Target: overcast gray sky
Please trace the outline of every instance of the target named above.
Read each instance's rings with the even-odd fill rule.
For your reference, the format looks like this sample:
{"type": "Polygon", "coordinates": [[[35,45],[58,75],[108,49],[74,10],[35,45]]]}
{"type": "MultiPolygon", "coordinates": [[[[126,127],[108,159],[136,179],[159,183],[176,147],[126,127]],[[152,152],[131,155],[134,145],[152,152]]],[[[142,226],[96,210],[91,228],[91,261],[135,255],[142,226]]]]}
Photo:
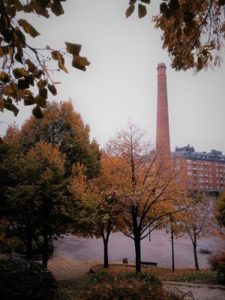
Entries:
{"type": "MultiPolygon", "coordinates": [[[[58,72],[52,75],[54,80],[63,82],[57,86],[58,95],[48,99],[60,101],[71,98],[75,108],[81,115],[85,123],[89,124],[91,132],[91,138],[96,138],[101,147],[120,130],[126,128],[128,122],[134,123],[145,131],[148,139],[155,143],[156,121],[157,75],[157,63],[164,62],[167,66],[167,81],[169,112],[171,148],[173,151],[176,146],[193,145],[197,151],[209,151],[213,149],[221,150],[225,155],[225,64],[218,69],[203,71],[197,74],[192,71],[176,72],[170,67],[170,60],[166,51],[161,49],[160,31],[153,27],[150,15],[140,20],[136,13],[126,20],[125,11],[128,5],[129,0],[67,0],[64,4],[65,15],[58,17],[53,16],[46,20],[40,17],[33,17],[31,21],[42,35],[32,41],[38,46],[50,45],[54,48],[62,48],[65,40],[82,44],[82,55],[87,56],[91,63],[86,73],[69,67],[69,75],[58,72]]],[[[9,123],[15,122],[20,125],[29,117],[32,107],[21,110],[15,119],[11,113],[0,113],[0,120],[9,123]]],[[[0,134],[2,135],[7,127],[6,123],[0,123],[0,134]]]]}

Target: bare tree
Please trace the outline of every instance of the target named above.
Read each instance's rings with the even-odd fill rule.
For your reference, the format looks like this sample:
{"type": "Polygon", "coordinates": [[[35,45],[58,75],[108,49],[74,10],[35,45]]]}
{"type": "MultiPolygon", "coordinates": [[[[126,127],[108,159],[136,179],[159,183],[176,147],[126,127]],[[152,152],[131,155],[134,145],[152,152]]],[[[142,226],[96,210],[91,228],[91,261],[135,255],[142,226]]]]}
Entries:
{"type": "Polygon", "coordinates": [[[182,229],[182,233],[180,234],[186,235],[190,238],[193,246],[193,251],[195,267],[196,270],[200,270],[199,265],[197,251],[198,243],[198,239],[203,236],[209,233],[213,223],[213,215],[210,208],[210,203],[208,199],[199,193],[192,193],[189,197],[189,205],[185,212],[181,213],[178,218],[180,225],[182,229]]]}

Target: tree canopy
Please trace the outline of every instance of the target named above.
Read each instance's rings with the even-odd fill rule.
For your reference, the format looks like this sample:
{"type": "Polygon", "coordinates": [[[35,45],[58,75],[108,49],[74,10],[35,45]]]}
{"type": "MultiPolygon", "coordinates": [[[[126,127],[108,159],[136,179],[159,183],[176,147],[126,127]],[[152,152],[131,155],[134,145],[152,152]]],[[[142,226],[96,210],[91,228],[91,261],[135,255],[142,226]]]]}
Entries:
{"type": "Polygon", "coordinates": [[[216,204],[216,218],[218,221],[220,225],[225,226],[225,192],[223,192],[218,198],[216,204]]]}
{"type": "Polygon", "coordinates": [[[72,178],[70,190],[76,202],[77,206],[74,212],[74,232],[84,236],[93,236],[102,238],[104,246],[104,267],[108,268],[108,243],[111,233],[116,230],[116,223],[119,224],[119,213],[121,209],[121,205],[119,199],[119,192],[117,188],[115,176],[111,167],[108,156],[104,154],[101,159],[101,170],[98,177],[88,180],[86,176],[84,176],[84,171],[82,166],[77,166],[76,171],[77,175],[72,178]]]}
{"type": "MultiPolygon", "coordinates": [[[[14,145],[9,145],[5,152],[5,159],[1,161],[0,166],[1,170],[8,167],[9,170],[7,174],[8,181],[2,182],[4,184],[1,196],[0,209],[1,218],[6,221],[5,224],[14,237],[22,241],[26,249],[26,257],[30,258],[32,251],[32,244],[35,243],[41,254],[43,259],[43,263],[47,265],[49,245],[50,241],[55,237],[59,236],[63,233],[67,232],[69,220],[68,209],[71,205],[70,198],[63,195],[67,192],[64,180],[64,156],[55,145],[39,142],[25,154],[18,152],[15,157],[15,152],[9,151],[14,145]]],[[[5,144],[1,144],[0,150],[5,149],[5,144]]]]}
{"type": "MultiPolygon", "coordinates": [[[[198,71],[211,65],[218,66],[220,65],[220,55],[223,45],[223,41],[225,37],[225,0],[211,0],[207,1],[203,0],[199,1],[191,0],[163,0],[159,2],[160,12],[157,16],[152,17],[156,27],[162,30],[162,36],[163,48],[167,49],[168,53],[171,58],[172,66],[175,70],[185,70],[193,68],[198,71]]],[[[151,0],[130,0],[126,15],[128,17],[134,12],[136,5],[138,8],[138,12],[139,18],[144,17],[147,13],[146,5],[150,4],[151,0]]]]}
{"type": "Polygon", "coordinates": [[[11,135],[13,140],[17,139],[21,147],[23,152],[27,152],[30,148],[34,147],[36,143],[42,141],[53,144],[58,146],[60,151],[65,154],[65,170],[67,175],[70,175],[74,163],[80,162],[86,166],[86,174],[88,178],[96,176],[99,171],[100,165],[100,152],[98,144],[95,140],[91,141],[89,135],[90,130],[88,126],[84,124],[80,114],[75,111],[71,101],[66,101],[59,103],[53,102],[49,103],[44,111],[44,118],[38,119],[32,116],[24,123],[21,129],[14,132],[12,127],[8,130],[3,140],[9,140],[11,135]]]}

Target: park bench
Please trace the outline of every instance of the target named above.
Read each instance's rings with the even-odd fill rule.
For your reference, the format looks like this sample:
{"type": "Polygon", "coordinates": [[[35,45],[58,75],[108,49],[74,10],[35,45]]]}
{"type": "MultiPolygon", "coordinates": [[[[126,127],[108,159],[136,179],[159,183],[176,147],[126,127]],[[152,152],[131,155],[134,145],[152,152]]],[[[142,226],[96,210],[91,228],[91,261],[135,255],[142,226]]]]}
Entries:
{"type": "Polygon", "coordinates": [[[210,254],[211,252],[208,245],[206,244],[201,244],[197,247],[201,253],[210,254]]]}
{"type": "Polygon", "coordinates": [[[141,265],[148,267],[152,266],[157,267],[157,263],[155,262],[151,262],[141,261],[141,265]]]}

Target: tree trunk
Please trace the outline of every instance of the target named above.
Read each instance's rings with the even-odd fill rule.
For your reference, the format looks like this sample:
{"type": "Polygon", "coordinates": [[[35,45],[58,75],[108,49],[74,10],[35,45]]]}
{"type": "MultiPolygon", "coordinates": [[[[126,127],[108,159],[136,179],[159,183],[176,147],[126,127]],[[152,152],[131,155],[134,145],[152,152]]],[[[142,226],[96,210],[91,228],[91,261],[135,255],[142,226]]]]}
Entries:
{"type": "Polygon", "coordinates": [[[29,260],[32,258],[32,237],[29,236],[26,242],[26,259],[29,260]]]}
{"type": "Polygon", "coordinates": [[[103,238],[104,248],[104,268],[108,268],[109,267],[108,258],[108,238],[103,238]]]}
{"type": "Polygon", "coordinates": [[[175,269],[175,265],[174,250],[174,235],[173,226],[172,224],[171,231],[171,239],[172,253],[172,270],[174,273],[175,269]]]}
{"type": "Polygon", "coordinates": [[[199,268],[198,260],[197,251],[197,243],[196,238],[194,238],[193,246],[194,260],[195,264],[195,268],[198,272],[199,268]]]}
{"type": "Polygon", "coordinates": [[[43,238],[42,256],[42,264],[47,268],[48,261],[49,257],[49,242],[47,237],[45,235],[43,238]]]}
{"type": "Polygon", "coordinates": [[[141,271],[141,241],[139,236],[137,237],[135,237],[134,244],[135,242],[135,246],[136,262],[136,273],[142,272],[141,271]]]}

